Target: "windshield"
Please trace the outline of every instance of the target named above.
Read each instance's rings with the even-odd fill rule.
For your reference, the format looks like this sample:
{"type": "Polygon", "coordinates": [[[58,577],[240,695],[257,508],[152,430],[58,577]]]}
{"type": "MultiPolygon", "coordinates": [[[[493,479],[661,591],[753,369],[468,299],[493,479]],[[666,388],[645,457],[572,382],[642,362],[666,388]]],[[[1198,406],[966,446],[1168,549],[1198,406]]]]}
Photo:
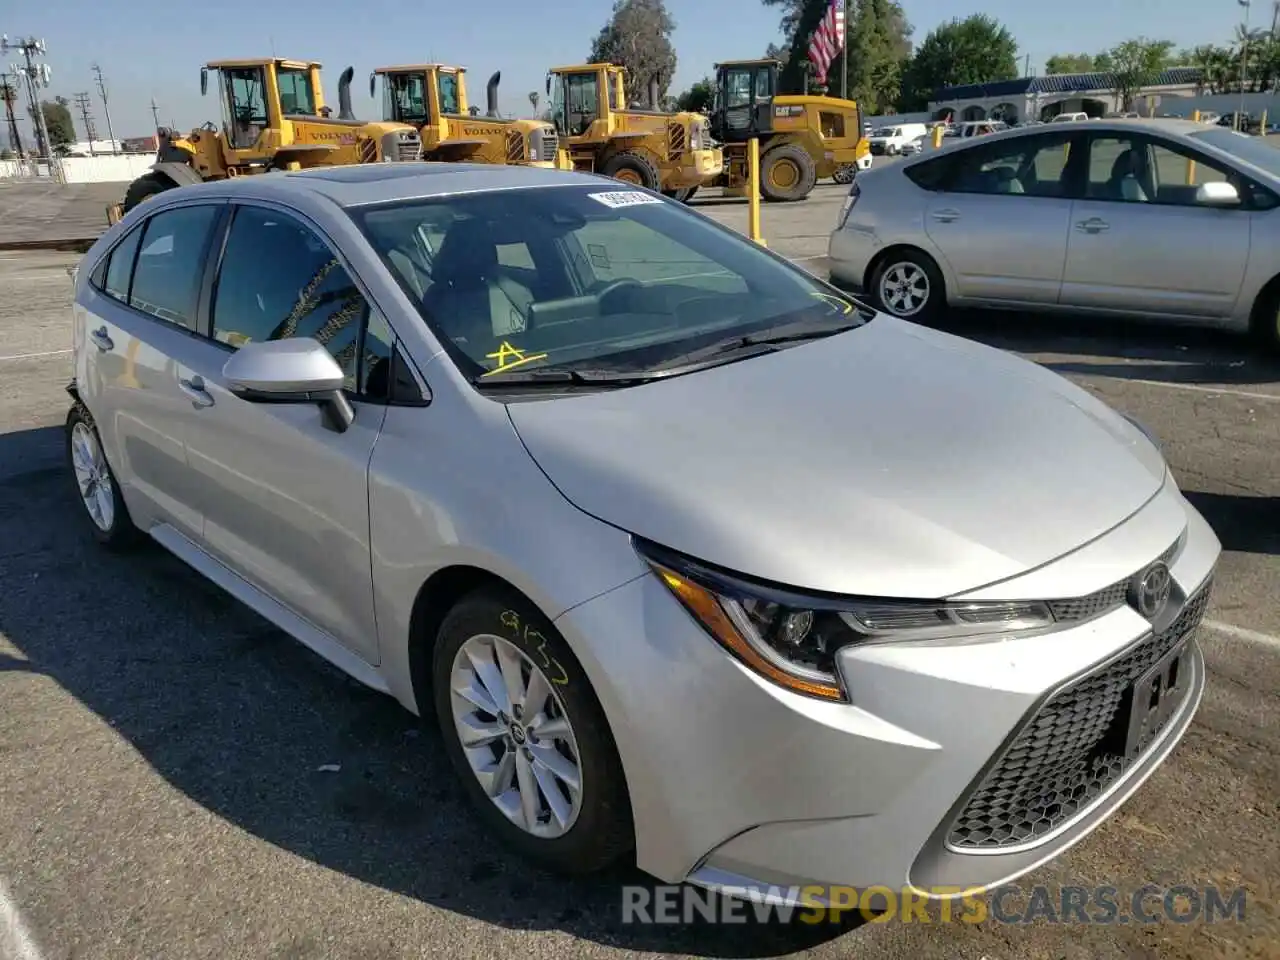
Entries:
{"type": "Polygon", "coordinates": [[[1269,145],[1261,138],[1223,128],[1211,128],[1190,135],[1191,139],[1219,149],[1276,177],[1280,177],[1280,151],[1269,145]]]}
{"type": "Polygon", "coordinates": [[[603,185],[566,186],[468,194],[354,210],[351,214],[439,339],[468,376],[481,378],[516,368],[539,371],[581,369],[643,372],[733,337],[749,337],[781,326],[855,324],[864,320],[863,310],[799,269],[782,262],[736,234],[679,205],[639,190],[611,189],[603,185]]]}
{"type": "Polygon", "coordinates": [[[429,117],[424,73],[385,74],[383,80],[384,108],[383,115],[385,120],[421,126],[429,122],[429,117]]]}
{"type": "Polygon", "coordinates": [[[896,129],[891,127],[882,127],[873,131],[872,136],[888,138],[896,135],[896,129]]]}

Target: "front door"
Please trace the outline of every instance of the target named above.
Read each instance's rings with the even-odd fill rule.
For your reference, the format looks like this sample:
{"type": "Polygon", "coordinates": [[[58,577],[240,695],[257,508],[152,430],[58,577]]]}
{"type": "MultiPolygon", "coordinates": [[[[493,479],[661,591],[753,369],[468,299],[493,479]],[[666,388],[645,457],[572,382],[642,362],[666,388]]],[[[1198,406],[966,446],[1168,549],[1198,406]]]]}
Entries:
{"type": "Polygon", "coordinates": [[[378,663],[371,576],[368,504],[368,465],[385,416],[386,405],[363,400],[361,376],[370,355],[385,356],[390,351],[380,327],[372,327],[358,355],[370,308],[342,263],[316,232],[298,219],[266,207],[246,205],[236,209],[210,307],[211,338],[202,342],[199,356],[191,358],[190,377],[206,396],[187,433],[187,463],[200,489],[204,547],[228,567],[370,663],[378,663]],[[326,345],[344,370],[357,418],[348,431],[336,432],[325,424],[318,404],[249,402],[231,393],[221,371],[229,355],[246,342],[308,336],[326,345]]]}
{"type": "Polygon", "coordinates": [[[93,316],[88,324],[88,343],[84,345],[85,369],[77,372],[79,389],[94,417],[135,523],[143,530],[167,522],[188,536],[198,536],[203,522],[192,496],[186,470],[184,439],[192,401],[183,391],[178,359],[198,341],[195,333],[198,296],[213,229],[226,205],[208,202],[159,212],[132,230],[112,251],[104,273],[94,278],[93,316]]]}
{"type": "Polygon", "coordinates": [[[1067,188],[1071,140],[1070,134],[1045,134],[992,143],[963,150],[937,162],[948,165],[937,190],[931,195],[925,214],[925,230],[950,267],[958,297],[994,302],[1053,303],[1058,299],[1072,202],[1067,188]]]}
{"type": "Polygon", "coordinates": [[[1205,206],[1196,201],[1198,186],[1213,181],[1239,182],[1235,174],[1215,162],[1167,141],[1131,134],[1100,133],[1089,138],[1088,171],[1084,197],[1073,206],[1061,300],[1064,305],[1161,314],[1222,318],[1233,313],[1250,254],[1251,214],[1245,201],[1230,207],[1205,206]]]}

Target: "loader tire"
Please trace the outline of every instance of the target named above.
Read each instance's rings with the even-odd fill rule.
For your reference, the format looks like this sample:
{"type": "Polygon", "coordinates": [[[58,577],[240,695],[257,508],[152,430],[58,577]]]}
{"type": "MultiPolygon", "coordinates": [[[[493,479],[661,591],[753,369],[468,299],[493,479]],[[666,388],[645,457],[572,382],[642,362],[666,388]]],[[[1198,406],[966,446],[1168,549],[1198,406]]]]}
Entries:
{"type": "Polygon", "coordinates": [[[662,191],[663,195],[673,199],[681,203],[688,203],[699,188],[698,186],[684,188],[665,190],[662,191]]]}
{"type": "Polygon", "coordinates": [[[769,149],[761,159],[760,188],[764,200],[775,202],[791,202],[805,199],[814,188],[817,178],[815,165],[808,152],[796,144],[784,143],[769,149]]]}
{"type": "Polygon", "coordinates": [[[631,151],[623,151],[610,158],[603,167],[601,172],[607,176],[652,190],[658,190],[660,186],[660,176],[658,170],[652,161],[643,154],[631,151]]]}
{"type": "Polygon", "coordinates": [[[174,182],[161,174],[152,172],[138,178],[130,184],[126,191],[123,206],[123,212],[127,214],[140,203],[153,196],[176,186],[174,182]]]}

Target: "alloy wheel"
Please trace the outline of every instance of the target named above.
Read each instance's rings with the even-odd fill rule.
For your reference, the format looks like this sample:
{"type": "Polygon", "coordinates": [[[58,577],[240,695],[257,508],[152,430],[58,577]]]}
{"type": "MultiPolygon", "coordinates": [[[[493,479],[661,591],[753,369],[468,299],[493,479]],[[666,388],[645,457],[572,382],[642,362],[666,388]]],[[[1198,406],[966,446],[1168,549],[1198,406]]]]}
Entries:
{"type": "Polygon", "coordinates": [[[516,827],[536,837],[555,840],[573,827],[582,808],[582,778],[580,756],[572,724],[555,689],[542,670],[511,642],[489,633],[468,638],[455,655],[450,680],[453,723],[469,766],[490,800],[516,827]]]}
{"type": "Polygon", "coordinates": [[[931,290],[928,275],[919,265],[909,262],[901,262],[892,265],[882,273],[878,290],[880,301],[890,312],[899,317],[911,317],[921,312],[929,301],[931,290]]]}
{"type": "Polygon", "coordinates": [[[94,431],[84,422],[76,422],[72,430],[71,445],[73,466],[83,503],[93,523],[104,533],[109,533],[114,522],[114,491],[111,476],[100,444],[94,431]]]}

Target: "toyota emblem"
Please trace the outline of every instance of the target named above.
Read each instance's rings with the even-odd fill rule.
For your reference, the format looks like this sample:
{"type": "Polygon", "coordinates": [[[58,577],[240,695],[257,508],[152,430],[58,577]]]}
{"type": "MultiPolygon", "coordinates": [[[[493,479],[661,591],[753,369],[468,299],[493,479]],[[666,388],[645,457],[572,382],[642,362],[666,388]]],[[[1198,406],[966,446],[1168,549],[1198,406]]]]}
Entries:
{"type": "Polygon", "coordinates": [[[1145,619],[1152,620],[1162,611],[1170,596],[1172,588],[1172,578],[1168,567],[1162,560],[1152,564],[1136,577],[1130,591],[1130,603],[1145,619]]]}

